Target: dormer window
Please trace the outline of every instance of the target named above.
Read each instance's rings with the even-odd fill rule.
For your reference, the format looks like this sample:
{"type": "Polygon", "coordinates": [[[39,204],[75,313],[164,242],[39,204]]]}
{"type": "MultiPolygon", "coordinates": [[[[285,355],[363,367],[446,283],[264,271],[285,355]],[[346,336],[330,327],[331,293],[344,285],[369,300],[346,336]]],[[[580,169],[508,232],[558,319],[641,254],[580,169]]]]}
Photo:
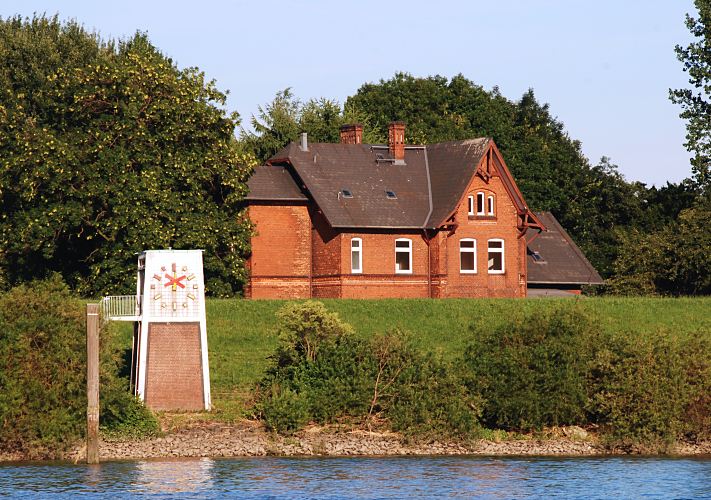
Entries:
{"type": "Polygon", "coordinates": [[[482,216],[486,215],[485,206],[485,193],[483,192],[479,192],[477,193],[476,214],[478,216],[482,216]]]}
{"type": "Polygon", "coordinates": [[[342,189],[341,192],[341,194],[343,198],[353,198],[353,195],[351,191],[347,189],[342,189]]]}
{"type": "Polygon", "coordinates": [[[396,193],[395,192],[390,190],[386,190],[385,193],[387,198],[392,200],[397,199],[396,193]]]}

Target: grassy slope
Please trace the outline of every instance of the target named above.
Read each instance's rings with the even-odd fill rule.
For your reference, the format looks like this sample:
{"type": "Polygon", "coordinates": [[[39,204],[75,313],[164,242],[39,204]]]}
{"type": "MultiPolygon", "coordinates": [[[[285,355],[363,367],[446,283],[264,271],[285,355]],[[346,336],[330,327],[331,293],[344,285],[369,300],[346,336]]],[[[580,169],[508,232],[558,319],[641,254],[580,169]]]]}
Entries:
{"type": "MultiPolygon", "coordinates": [[[[445,300],[411,299],[373,300],[323,300],[328,308],[339,313],[342,319],[351,324],[359,335],[369,335],[397,327],[411,332],[417,343],[424,349],[437,351],[446,357],[455,357],[468,340],[470,325],[480,321],[486,324],[502,322],[517,313],[532,312],[565,304],[583,308],[599,320],[605,330],[644,332],[665,329],[672,334],[683,334],[703,328],[711,330],[711,297],[675,299],[643,298],[587,298],[575,301],[570,299],[484,300],[455,299],[445,300]]],[[[213,398],[218,407],[231,406],[231,401],[245,397],[253,383],[260,377],[267,363],[267,357],[278,343],[274,332],[275,312],[286,302],[282,301],[268,301],[224,300],[212,299],[207,303],[209,352],[213,398]]],[[[124,324],[120,330],[130,346],[130,325],[124,324]]]]}

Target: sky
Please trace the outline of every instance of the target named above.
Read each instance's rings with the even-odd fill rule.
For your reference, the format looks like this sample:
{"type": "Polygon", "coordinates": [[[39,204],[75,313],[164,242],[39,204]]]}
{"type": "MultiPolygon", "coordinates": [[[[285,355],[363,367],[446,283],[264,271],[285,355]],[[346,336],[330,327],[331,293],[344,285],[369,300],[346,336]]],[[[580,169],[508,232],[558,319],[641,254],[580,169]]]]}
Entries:
{"type": "Polygon", "coordinates": [[[223,90],[229,90],[227,109],[240,112],[243,126],[248,127],[251,116],[288,86],[299,99],[328,98],[343,102],[363,84],[391,78],[398,70],[420,77],[438,74],[449,78],[460,73],[488,90],[497,85],[503,95],[515,102],[531,87],[540,103],[549,103],[551,114],[564,124],[569,136],[582,142],[582,150],[594,165],[604,154],[616,164],[628,180],[661,186],[668,181],[677,182],[690,175],[689,153],[685,150],[685,122],[678,117],[680,109],[668,100],[668,89],[688,86],[688,79],[673,50],[676,44],[687,45],[692,39],[683,21],[686,13],[695,13],[692,0],[514,0],[426,1],[412,0],[284,1],[264,0],[242,1],[201,1],[1,0],[0,16],[47,14],[75,20],[106,38],[128,38],[137,31],[146,31],[153,44],[182,67],[197,66],[223,90]]]}

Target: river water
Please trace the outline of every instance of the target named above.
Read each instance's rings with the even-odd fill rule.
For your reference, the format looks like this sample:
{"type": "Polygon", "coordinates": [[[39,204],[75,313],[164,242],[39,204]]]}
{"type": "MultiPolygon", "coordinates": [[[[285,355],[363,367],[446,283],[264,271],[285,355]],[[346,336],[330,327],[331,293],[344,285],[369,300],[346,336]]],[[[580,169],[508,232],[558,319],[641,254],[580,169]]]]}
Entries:
{"type": "Polygon", "coordinates": [[[574,458],[514,457],[284,458],[268,457],[263,458],[170,460],[108,462],[93,466],[52,463],[26,463],[0,464],[0,496],[34,498],[38,497],[73,498],[78,496],[112,498],[141,497],[164,498],[216,498],[229,497],[252,498],[381,498],[442,497],[521,498],[711,498],[711,458],[579,457],[574,458]]]}

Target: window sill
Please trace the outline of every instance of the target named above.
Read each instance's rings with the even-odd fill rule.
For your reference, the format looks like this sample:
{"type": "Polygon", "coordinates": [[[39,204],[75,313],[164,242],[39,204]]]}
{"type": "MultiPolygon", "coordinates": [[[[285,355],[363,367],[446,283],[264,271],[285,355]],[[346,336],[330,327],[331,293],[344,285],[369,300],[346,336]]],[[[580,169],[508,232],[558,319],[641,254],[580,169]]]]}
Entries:
{"type": "Polygon", "coordinates": [[[477,273],[477,271],[476,270],[472,271],[460,270],[460,274],[469,275],[476,275],[477,273]]]}
{"type": "Polygon", "coordinates": [[[504,275],[505,273],[506,272],[502,270],[500,271],[488,270],[488,274],[500,275],[504,275]]]}
{"type": "Polygon", "coordinates": [[[490,221],[494,221],[497,219],[496,216],[478,215],[468,215],[468,219],[471,220],[490,221]]]}

